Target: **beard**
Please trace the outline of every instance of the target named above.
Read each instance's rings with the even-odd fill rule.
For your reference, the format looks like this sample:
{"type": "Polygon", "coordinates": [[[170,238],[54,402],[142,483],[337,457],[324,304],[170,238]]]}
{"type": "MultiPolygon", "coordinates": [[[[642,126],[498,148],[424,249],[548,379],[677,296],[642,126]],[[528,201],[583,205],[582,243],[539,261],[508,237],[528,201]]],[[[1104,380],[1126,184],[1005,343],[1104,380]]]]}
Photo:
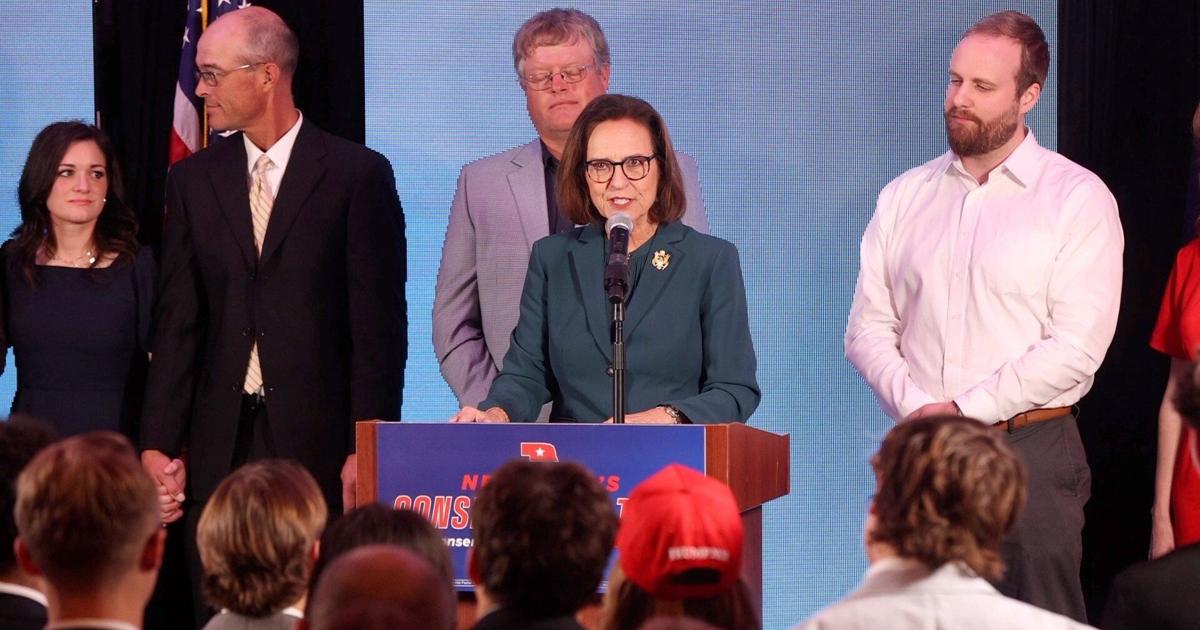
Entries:
{"type": "Polygon", "coordinates": [[[1014,101],[1012,108],[993,119],[985,122],[972,113],[956,108],[952,108],[944,113],[946,131],[948,143],[953,152],[960,157],[971,157],[985,154],[1001,147],[1015,135],[1019,127],[1019,103],[1014,101]],[[952,114],[959,119],[951,119],[952,114]]]}

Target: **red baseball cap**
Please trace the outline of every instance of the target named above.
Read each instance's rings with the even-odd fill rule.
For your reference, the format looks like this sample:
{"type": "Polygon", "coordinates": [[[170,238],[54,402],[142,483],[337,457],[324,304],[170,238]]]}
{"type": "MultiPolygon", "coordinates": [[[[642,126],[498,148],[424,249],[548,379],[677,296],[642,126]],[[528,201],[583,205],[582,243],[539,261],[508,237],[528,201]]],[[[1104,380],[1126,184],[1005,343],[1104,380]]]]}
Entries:
{"type": "Polygon", "coordinates": [[[710,597],[731,589],[740,574],[744,531],[736,501],[728,486],[693,469],[672,463],[635,487],[624,507],[616,544],[621,568],[628,579],[653,596],[672,600],[710,597]]]}

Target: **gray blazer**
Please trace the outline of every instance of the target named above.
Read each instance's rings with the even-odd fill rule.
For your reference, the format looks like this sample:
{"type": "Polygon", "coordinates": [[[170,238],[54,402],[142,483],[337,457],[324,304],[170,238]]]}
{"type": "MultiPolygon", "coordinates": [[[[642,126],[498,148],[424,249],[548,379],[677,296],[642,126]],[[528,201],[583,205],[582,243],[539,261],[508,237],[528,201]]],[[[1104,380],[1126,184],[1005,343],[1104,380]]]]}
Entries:
{"type": "MultiPolygon", "coordinates": [[[[533,243],[549,233],[541,143],[536,138],[529,143],[463,166],[452,205],[435,291],[432,326],[434,347],[443,376],[462,405],[476,406],[486,398],[493,379],[498,375],[519,315],[519,304],[533,243]]],[[[692,157],[677,151],[676,156],[682,171],[687,204],[683,223],[704,234],[710,230],[698,180],[698,165],[692,157]]]]}

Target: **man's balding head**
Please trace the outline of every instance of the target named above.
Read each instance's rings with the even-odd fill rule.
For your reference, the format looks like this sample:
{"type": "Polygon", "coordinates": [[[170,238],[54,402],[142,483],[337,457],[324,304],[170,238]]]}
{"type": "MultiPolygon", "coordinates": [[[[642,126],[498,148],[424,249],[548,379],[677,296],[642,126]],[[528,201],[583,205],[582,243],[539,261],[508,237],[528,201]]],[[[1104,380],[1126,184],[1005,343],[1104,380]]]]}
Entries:
{"type": "Polygon", "coordinates": [[[319,578],[302,627],[308,630],[330,630],[349,627],[388,627],[398,620],[406,620],[407,626],[435,629],[452,629],[456,622],[456,602],[453,591],[432,565],[412,552],[389,545],[368,545],[346,553],[329,564],[319,578]]]}
{"type": "Polygon", "coordinates": [[[287,77],[294,76],[298,61],[299,49],[296,36],[279,15],[265,8],[254,6],[224,14],[213,22],[203,34],[223,36],[225,42],[233,45],[236,54],[242,56],[242,63],[255,63],[267,61],[277,64],[287,77]]]}

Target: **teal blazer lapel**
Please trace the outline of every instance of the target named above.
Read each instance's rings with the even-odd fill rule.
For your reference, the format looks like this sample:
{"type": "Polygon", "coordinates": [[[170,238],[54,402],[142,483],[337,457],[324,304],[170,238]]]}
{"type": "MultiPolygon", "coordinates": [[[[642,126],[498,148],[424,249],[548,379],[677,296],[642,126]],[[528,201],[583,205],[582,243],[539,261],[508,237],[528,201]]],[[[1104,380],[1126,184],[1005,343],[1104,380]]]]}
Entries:
{"type": "Polygon", "coordinates": [[[636,289],[636,299],[632,301],[626,313],[625,335],[629,338],[652,309],[684,263],[684,252],[677,246],[687,232],[680,222],[661,225],[656,236],[644,246],[652,247],[646,269],[642,270],[636,289]],[[666,265],[661,269],[654,265],[656,254],[659,260],[666,265]]]}
{"type": "Polygon", "coordinates": [[[569,262],[575,291],[584,308],[588,328],[602,354],[611,362],[612,358],[612,341],[610,333],[612,317],[610,307],[603,290],[603,266],[605,258],[605,244],[601,224],[594,222],[581,229],[579,239],[568,253],[569,262]]]}

